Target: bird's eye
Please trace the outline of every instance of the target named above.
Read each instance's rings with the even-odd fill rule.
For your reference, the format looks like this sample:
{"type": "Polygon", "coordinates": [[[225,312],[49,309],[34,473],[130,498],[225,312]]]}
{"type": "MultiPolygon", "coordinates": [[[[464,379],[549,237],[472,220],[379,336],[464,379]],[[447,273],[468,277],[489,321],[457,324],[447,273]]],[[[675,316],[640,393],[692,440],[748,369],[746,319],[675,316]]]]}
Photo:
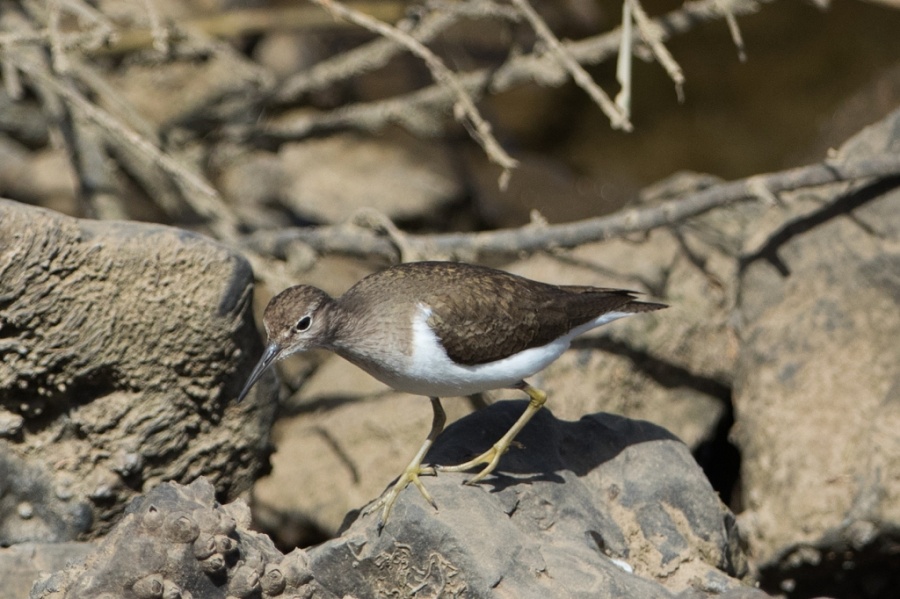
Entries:
{"type": "Polygon", "coordinates": [[[295,325],[295,329],[300,332],[306,331],[310,327],[312,318],[308,315],[301,318],[295,325]]]}

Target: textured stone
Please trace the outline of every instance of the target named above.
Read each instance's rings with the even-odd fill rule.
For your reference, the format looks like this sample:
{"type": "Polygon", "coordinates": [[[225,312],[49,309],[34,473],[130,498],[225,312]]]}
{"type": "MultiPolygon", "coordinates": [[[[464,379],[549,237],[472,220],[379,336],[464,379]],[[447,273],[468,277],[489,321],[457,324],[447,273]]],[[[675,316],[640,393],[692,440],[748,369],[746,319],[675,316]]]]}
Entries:
{"type": "MultiPolygon", "coordinates": [[[[891,182],[834,186],[792,199],[791,216],[758,236],[745,257],[741,280],[741,351],[735,395],[737,425],[734,435],[745,459],[742,469],[745,511],[740,522],[770,586],[786,581],[807,596],[839,589],[839,581],[850,581],[847,589],[868,588],[897,588],[896,531],[900,521],[900,477],[900,342],[900,192],[891,182]]],[[[836,159],[862,160],[869,154],[900,151],[900,111],[862,133],[843,147],[836,159]]]]}
{"type": "MultiPolygon", "coordinates": [[[[0,487],[6,490],[0,501],[0,543],[71,540],[104,531],[133,495],[164,480],[189,481],[206,474],[226,498],[246,490],[262,468],[275,406],[254,396],[244,406],[232,403],[261,347],[249,308],[252,286],[251,270],[245,260],[223,246],[195,234],[166,227],[133,223],[79,220],[0,199],[0,422],[6,423],[0,445],[0,487]],[[34,507],[26,519],[18,509],[24,501],[34,507]]],[[[268,398],[272,387],[264,384],[258,392],[268,398]]]]}
{"type": "MultiPolygon", "coordinates": [[[[493,476],[475,486],[464,485],[467,474],[444,473],[424,479],[440,508],[436,512],[412,486],[402,493],[384,530],[377,530],[378,511],[353,520],[341,536],[314,548],[282,555],[265,536],[248,530],[250,514],[242,500],[223,506],[215,502],[212,485],[201,479],[186,487],[166,482],[131,503],[121,521],[85,560],[41,579],[32,590],[31,599],[52,599],[109,596],[143,597],[174,596],[205,598],[286,596],[319,597],[551,597],[740,598],[763,597],[740,582],[747,572],[731,513],[722,505],[685,445],[657,425],[605,414],[587,416],[576,422],[560,421],[544,409],[523,430],[516,445],[502,459],[493,476]]],[[[526,402],[501,402],[464,418],[450,427],[426,458],[434,464],[456,463],[486,448],[518,417],[526,402]]]]}
{"type": "Polygon", "coordinates": [[[250,519],[248,507],[240,500],[222,507],[215,499],[213,486],[203,478],[185,486],[166,482],[133,501],[118,524],[85,559],[38,581],[31,592],[32,599],[85,599],[105,596],[145,599],[168,597],[219,599],[283,595],[322,599],[335,597],[309,576],[294,575],[299,569],[308,573],[306,556],[299,550],[286,556],[277,550],[266,536],[249,530],[250,519]],[[223,535],[229,542],[223,546],[221,542],[210,544],[208,540],[223,535]],[[198,555],[198,542],[203,546],[198,555]]]}
{"type": "MultiPolygon", "coordinates": [[[[423,479],[440,508],[435,512],[411,485],[402,493],[382,533],[376,534],[377,511],[355,520],[341,536],[309,551],[310,567],[322,584],[337,593],[359,597],[414,596],[517,597],[668,597],[691,588],[706,597],[743,585],[736,579],[746,573],[746,565],[737,543],[733,517],[719,500],[685,446],[665,430],[653,424],[605,414],[587,416],[577,422],[560,421],[544,409],[526,427],[491,477],[474,486],[462,485],[468,474],[443,473],[423,479]]],[[[499,402],[452,425],[433,447],[425,461],[440,464],[455,464],[489,447],[524,409],[525,402],[499,402]]]]}

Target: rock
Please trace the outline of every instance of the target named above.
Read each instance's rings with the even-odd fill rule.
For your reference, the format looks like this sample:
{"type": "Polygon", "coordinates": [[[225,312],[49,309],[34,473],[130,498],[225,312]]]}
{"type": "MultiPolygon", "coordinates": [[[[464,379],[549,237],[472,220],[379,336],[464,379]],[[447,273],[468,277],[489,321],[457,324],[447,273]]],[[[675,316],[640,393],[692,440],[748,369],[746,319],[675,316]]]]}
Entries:
{"type": "MultiPolygon", "coordinates": [[[[764,582],[770,588],[793,589],[800,596],[855,593],[866,587],[869,598],[880,596],[877,589],[897,589],[896,529],[900,523],[900,434],[900,243],[900,194],[894,181],[833,186],[790,199],[790,218],[779,215],[780,224],[761,231],[747,251],[740,281],[741,348],[735,396],[737,423],[734,437],[741,449],[745,513],[740,516],[753,554],[758,558],[764,582]]],[[[900,152],[900,111],[846,143],[835,160],[861,160],[872,154],[900,152]]]]}
{"type": "MultiPolygon", "coordinates": [[[[445,473],[424,479],[440,508],[436,511],[411,486],[402,493],[384,530],[377,531],[377,512],[357,518],[340,537],[315,548],[283,556],[264,535],[247,530],[250,512],[241,500],[223,507],[215,502],[213,487],[202,478],[187,487],[165,482],[131,503],[118,525],[83,562],[41,579],[32,590],[31,599],[176,596],[205,598],[290,596],[317,597],[533,597],[726,597],[734,599],[766,596],[747,587],[739,580],[748,572],[731,513],[722,505],[684,444],[656,425],[606,414],[589,415],[576,422],[558,421],[549,410],[542,410],[520,434],[520,446],[510,449],[490,478],[472,487],[462,484],[468,475],[445,473]]],[[[467,417],[449,427],[427,458],[432,463],[455,463],[485,449],[519,416],[526,402],[501,402],[467,417]]]]}
{"type": "MultiPolygon", "coordinates": [[[[30,98],[13,98],[7,92],[11,88],[7,87],[0,91],[0,153],[8,137],[14,139],[29,147],[39,147],[44,145],[48,142],[49,136],[47,117],[42,111],[38,101],[30,98]]],[[[4,170],[0,166],[0,171],[4,170]]]]}
{"type": "MultiPolygon", "coordinates": [[[[153,138],[161,132],[166,134],[179,127],[195,128],[206,130],[214,123],[236,124],[254,118],[251,106],[275,83],[270,74],[236,50],[224,45],[216,45],[214,52],[199,39],[194,44],[195,57],[172,58],[162,69],[157,59],[125,61],[118,68],[103,72],[109,86],[114,87],[124,103],[140,118],[135,125],[141,132],[153,138]],[[195,59],[202,52],[203,60],[195,59]]],[[[172,12],[183,12],[184,2],[169,2],[172,12]]],[[[184,15],[172,19],[190,18],[184,15]]]]}
{"type": "MultiPolygon", "coordinates": [[[[309,550],[310,567],[317,579],[332,592],[360,597],[415,596],[518,597],[670,597],[689,589],[704,598],[744,586],[738,579],[747,572],[731,513],[723,506],[686,447],[665,430],[653,424],[606,414],[589,415],[576,422],[558,421],[549,410],[542,410],[519,435],[521,446],[512,448],[489,479],[471,487],[462,484],[469,474],[441,473],[423,480],[439,506],[436,512],[412,486],[403,491],[382,533],[376,534],[377,512],[357,518],[340,537],[309,550]]],[[[522,402],[500,402],[454,423],[440,438],[427,457],[429,463],[454,464],[478,454],[501,436],[526,405],[522,402]]]]}
{"type": "MultiPolygon", "coordinates": [[[[252,59],[265,68],[281,81],[308,71],[317,63],[326,59],[328,48],[318,36],[299,34],[295,31],[284,31],[272,30],[261,36],[252,51],[252,59]]],[[[337,96],[337,91],[331,93],[337,96]]]]}
{"type": "Polygon", "coordinates": [[[28,148],[18,142],[0,135],[0,195],[6,196],[30,203],[37,203],[65,214],[74,214],[78,212],[77,182],[68,156],[63,148],[30,152],[28,148]]]}
{"type": "Polygon", "coordinates": [[[285,556],[277,550],[267,536],[248,530],[250,519],[249,508],[241,500],[224,506],[215,501],[215,488],[201,477],[187,486],[164,482],[130,504],[125,515],[112,531],[86,559],[37,582],[29,595],[34,599],[124,597],[146,598],[167,597],[222,599],[227,597],[296,596],[324,599],[335,597],[319,585],[309,571],[306,555],[300,549],[285,556]]]}
{"type": "Polygon", "coordinates": [[[463,188],[445,151],[438,145],[404,136],[394,140],[346,134],[284,145],[280,152],[283,170],[291,180],[286,193],[288,206],[298,215],[311,222],[324,223],[344,222],[363,207],[374,209],[392,220],[407,221],[414,219],[432,221],[444,215],[448,207],[462,196],[463,188]]]}
{"type": "Polygon", "coordinates": [[[217,186],[239,216],[242,223],[255,227],[288,226],[292,224],[278,204],[283,203],[283,196],[287,178],[276,155],[270,152],[260,151],[248,152],[239,148],[217,149],[217,186]]]}
{"type": "Polygon", "coordinates": [[[268,437],[274,411],[270,378],[256,392],[268,400],[261,403],[256,395],[239,407],[232,404],[262,347],[250,313],[252,277],[247,261],[223,246],[194,234],[166,227],[133,223],[78,220],[0,199],[0,422],[4,423],[0,446],[0,486],[5,493],[0,504],[0,544],[90,538],[106,530],[132,497],[164,480],[188,481],[208,475],[224,499],[246,490],[266,464],[268,437]]]}

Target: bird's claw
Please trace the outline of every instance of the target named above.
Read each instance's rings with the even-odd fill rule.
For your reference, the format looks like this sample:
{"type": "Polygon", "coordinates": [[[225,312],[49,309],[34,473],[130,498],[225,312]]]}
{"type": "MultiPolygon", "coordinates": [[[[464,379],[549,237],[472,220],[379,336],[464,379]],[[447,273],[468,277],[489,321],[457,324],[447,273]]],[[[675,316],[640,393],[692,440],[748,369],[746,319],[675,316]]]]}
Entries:
{"type": "Polygon", "coordinates": [[[482,454],[462,464],[454,466],[435,466],[436,470],[440,472],[462,472],[467,471],[481,464],[487,464],[484,468],[474,476],[463,483],[467,485],[473,485],[482,480],[494,471],[498,464],[502,455],[508,450],[509,444],[500,445],[499,443],[494,445],[482,454]]]}
{"type": "Polygon", "coordinates": [[[394,505],[400,493],[412,482],[428,503],[437,511],[437,504],[420,479],[419,475],[431,476],[436,475],[436,468],[431,466],[425,467],[418,466],[406,469],[391,488],[372,504],[364,510],[363,515],[367,515],[379,509],[383,510],[376,525],[379,533],[383,530],[394,505]]]}

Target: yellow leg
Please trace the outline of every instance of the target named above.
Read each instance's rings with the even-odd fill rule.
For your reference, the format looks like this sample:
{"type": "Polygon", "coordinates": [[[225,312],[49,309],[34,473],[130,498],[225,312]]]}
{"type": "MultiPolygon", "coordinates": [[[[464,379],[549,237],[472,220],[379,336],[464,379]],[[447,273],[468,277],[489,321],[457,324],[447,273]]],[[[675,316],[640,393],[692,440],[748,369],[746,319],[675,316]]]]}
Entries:
{"type": "Polygon", "coordinates": [[[435,475],[435,469],[431,467],[422,468],[421,463],[434,441],[443,430],[446,420],[446,415],[438,397],[431,397],[431,402],[433,410],[433,420],[431,429],[425,441],[392,488],[387,492],[374,504],[365,511],[369,513],[383,507],[378,526],[379,531],[383,528],[400,493],[411,483],[415,485],[426,500],[437,510],[437,506],[433,498],[419,479],[419,475],[435,475]]]}
{"type": "Polygon", "coordinates": [[[473,484],[485,478],[495,469],[502,455],[506,452],[516,436],[545,403],[547,399],[546,393],[523,382],[522,389],[530,396],[530,401],[524,412],[509,430],[489,449],[482,454],[465,463],[454,466],[436,466],[437,471],[456,472],[466,471],[481,464],[487,464],[484,468],[472,478],[466,481],[465,484],[473,484]]]}

